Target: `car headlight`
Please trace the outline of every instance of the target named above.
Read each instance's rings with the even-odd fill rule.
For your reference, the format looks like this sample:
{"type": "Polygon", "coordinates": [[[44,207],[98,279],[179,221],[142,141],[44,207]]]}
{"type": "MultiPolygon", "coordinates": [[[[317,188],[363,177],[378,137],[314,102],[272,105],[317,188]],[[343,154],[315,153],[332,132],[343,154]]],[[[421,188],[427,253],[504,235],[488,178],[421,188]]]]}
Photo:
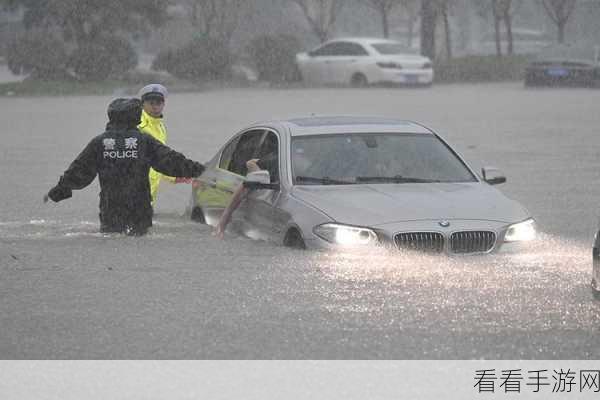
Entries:
{"type": "Polygon", "coordinates": [[[333,223],[325,223],[314,228],[313,231],[319,237],[331,243],[348,246],[371,245],[378,243],[378,238],[376,234],[373,230],[367,228],[357,227],[333,223]]]}
{"type": "Polygon", "coordinates": [[[533,219],[528,219],[528,220],[518,223],[512,225],[508,228],[504,238],[504,242],[527,241],[535,239],[536,235],[536,230],[535,223],[533,219]]]}

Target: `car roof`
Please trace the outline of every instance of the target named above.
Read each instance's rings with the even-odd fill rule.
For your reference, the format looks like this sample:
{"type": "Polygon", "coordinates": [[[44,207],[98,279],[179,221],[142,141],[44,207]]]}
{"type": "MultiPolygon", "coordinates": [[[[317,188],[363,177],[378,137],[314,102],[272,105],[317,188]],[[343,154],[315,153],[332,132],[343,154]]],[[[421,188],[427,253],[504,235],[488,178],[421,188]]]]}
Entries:
{"type": "Polygon", "coordinates": [[[324,44],[341,41],[352,42],[369,45],[376,43],[402,43],[398,41],[390,39],[383,38],[367,37],[338,37],[340,38],[335,38],[328,41],[324,44]]]}
{"type": "Polygon", "coordinates": [[[284,120],[272,121],[262,124],[268,126],[286,126],[292,136],[318,135],[352,133],[403,133],[434,134],[431,130],[415,122],[400,119],[384,117],[352,116],[313,116],[309,117],[292,118],[284,120]]]}

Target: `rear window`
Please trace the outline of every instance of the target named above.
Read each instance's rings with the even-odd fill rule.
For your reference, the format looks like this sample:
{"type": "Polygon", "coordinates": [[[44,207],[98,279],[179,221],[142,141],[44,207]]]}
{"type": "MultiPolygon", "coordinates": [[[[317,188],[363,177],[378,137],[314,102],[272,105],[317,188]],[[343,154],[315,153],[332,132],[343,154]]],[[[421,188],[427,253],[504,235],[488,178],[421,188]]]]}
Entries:
{"type": "Polygon", "coordinates": [[[383,55],[408,54],[419,54],[416,50],[398,43],[393,43],[384,42],[372,44],[372,47],[379,53],[383,55]]]}

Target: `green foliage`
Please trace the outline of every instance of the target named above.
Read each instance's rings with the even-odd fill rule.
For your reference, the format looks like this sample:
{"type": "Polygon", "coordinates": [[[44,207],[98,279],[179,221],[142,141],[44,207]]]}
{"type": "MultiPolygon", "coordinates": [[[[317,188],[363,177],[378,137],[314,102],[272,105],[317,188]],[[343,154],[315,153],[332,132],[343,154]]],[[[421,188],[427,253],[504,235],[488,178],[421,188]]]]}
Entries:
{"type": "Polygon", "coordinates": [[[25,11],[23,22],[27,29],[43,26],[60,28],[65,38],[80,43],[95,39],[103,33],[132,32],[147,31],[153,26],[161,25],[167,18],[166,9],[169,1],[158,0],[18,0],[3,0],[11,6],[22,6],[25,11]]]}
{"type": "Polygon", "coordinates": [[[179,78],[194,80],[217,80],[226,78],[230,75],[230,71],[232,60],[228,47],[221,41],[212,38],[204,37],[199,38],[194,38],[182,47],[174,49],[168,49],[158,54],[153,63],[152,68],[156,70],[164,70],[179,78]]]}
{"type": "Polygon", "coordinates": [[[66,68],[66,49],[63,42],[48,32],[39,30],[32,30],[18,36],[15,40],[8,44],[7,49],[6,56],[8,68],[15,74],[19,75],[24,74],[30,74],[30,78],[42,80],[59,79],[67,77],[66,68]]]}
{"type": "Polygon", "coordinates": [[[254,39],[250,44],[248,50],[252,60],[257,70],[260,80],[272,82],[291,82],[300,80],[300,75],[296,64],[295,55],[303,48],[296,37],[289,35],[263,35],[254,39]]]}
{"type": "Polygon", "coordinates": [[[80,79],[91,81],[99,81],[104,80],[110,77],[116,78],[120,78],[128,71],[136,67],[138,61],[136,52],[129,42],[125,39],[115,36],[105,36],[93,42],[80,45],[71,55],[69,59],[69,65],[80,79]]]}
{"type": "Polygon", "coordinates": [[[492,56],[466,56],[449,60],[439,61],[434,65],[435,77],[435,81],[448,83],[455,82],[483,82],[504,81],[519,80],[523,79],[524,71],[528,61],[527,57],[523,56],[506,56],[502,57],[492,56]]]}

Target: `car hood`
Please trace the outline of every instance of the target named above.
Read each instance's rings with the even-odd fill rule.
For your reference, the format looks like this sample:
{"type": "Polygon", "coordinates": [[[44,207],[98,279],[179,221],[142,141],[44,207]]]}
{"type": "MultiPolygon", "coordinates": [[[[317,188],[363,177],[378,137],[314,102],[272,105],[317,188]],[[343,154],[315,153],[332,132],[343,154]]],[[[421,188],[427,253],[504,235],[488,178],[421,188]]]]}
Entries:
{"type": "Polygon", "coordinates": [[[376,226],[396,222],[426,220],[483,220],[510,223],[526,219],[530,214],[517,202],[508,198],[496,189],[485,183],[451,183],[417,184],[405,184],[342,185],[336,186],[295,186],[292,191],[292,196],[320,210],[337,222],[362,226],[376,226]]]}

